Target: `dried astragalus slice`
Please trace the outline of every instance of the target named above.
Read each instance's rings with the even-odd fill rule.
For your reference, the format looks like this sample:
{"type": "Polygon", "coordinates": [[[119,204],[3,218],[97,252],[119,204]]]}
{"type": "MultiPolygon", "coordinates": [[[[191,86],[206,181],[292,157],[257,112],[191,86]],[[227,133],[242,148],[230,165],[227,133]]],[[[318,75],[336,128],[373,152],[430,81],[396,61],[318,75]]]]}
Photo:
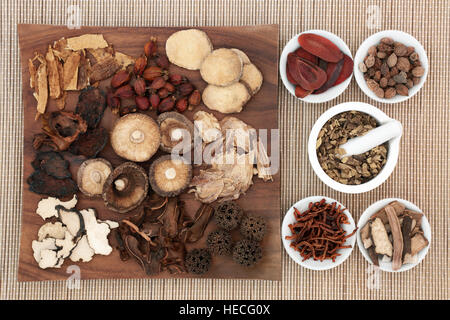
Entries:
{"type": "Polygon", "coordinates": [[[67,39],[67,48],[71,50],[76,51],[86,49],[95,49],[104,48],[108,46],[108,44],[104,38],[102,34],[84,34],[84,35],[73,37],[67,39]]]}
{"type": "Polygon", "coordinates": [[[247,103],[250,98],[247,88],[241,83],[238,82],[226,87],[221,87],[212,85],[208,85],[204,90],[202,95],[202,99],[204,103],[209,109],[221,112],[222,113],[237,113],[242,111],[243,106],[247,103]]]}
{"type": "Polygon", "coordinates": [[[221,137],[221,127],[216,117],[211,113],[203,111],[198,111],[193,115],[194,123],[195,127],[202,139],[205,143],[209,143],[214,141],[221,137]]]}
{"type": "Polygon", "coordinates": [[[77,90],[78,76],[78,69],[80,62],[81,56],[79,52],[72,52],[70,56],[69,55],[63,66],[63,76],[64,90],[68,91],[71,90],[77,90]]]}
{"type": "Polygon", "coordinates": [[[204,81],[210,84],[218,86],[228,86],[236,82],[241,78],[243,69],[243,62],[236,52],[230,49],[225,48],[221,48],[215,50],[205,58],[200,69],[200,73],[204,81]]]}
{"type": "Polygon", "coordinates": [[[59,60],[55,58],[52,48],[49,46],[45,57],[46,59],[48,70],[48,80],[49,92],[50,98],[56,99],[60,98],[63,92],[63,88],[59,85],[61,84],[59,76],[58,64],[60,64],[59,60]]]}
{"type": "Polygon", "coordinates": [[[189,29],[187,30],[182,30],[174,33],[166,40],[166,54],[170,62],[178,66],[191,70],[198,70],[206,56],[211,53],[213,47],[209,38],[205,32],[197,29],[189,29]]]}
{"type": "Polygon", "coordinates": [[[68,210],[74,208],[77,203],[78,200],[76,195],[74,194],[72,199],[68,201],[62,201],[57,198],[53,197],[51,197],[45,198],[39,201],[38,206],[36,210],[36,213],[41,216],[44,220],[48,218],[55,217],[59,216],[58,215],[58,210],[55,208],[58,206],[62,206],[68,210]]]}
{"type": "Polygon", "coordinates": [[[230,49],[235,52],[241,59],[244,65],[249,64],[251,63],[250,59],[248,57],[242,50],[234,48],[230,49]]]}

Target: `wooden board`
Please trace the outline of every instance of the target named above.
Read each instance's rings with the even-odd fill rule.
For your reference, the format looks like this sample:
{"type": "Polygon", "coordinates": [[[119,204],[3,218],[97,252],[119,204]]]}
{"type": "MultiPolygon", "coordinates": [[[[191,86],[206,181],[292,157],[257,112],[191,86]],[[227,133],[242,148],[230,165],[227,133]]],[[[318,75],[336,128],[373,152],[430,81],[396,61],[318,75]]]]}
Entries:
{"type": "MultiPolygon", "coordinates": [[[[136,262],[132,259],[126,262],[120,261],[117,249],[108,256],[95,256],[89,263],[73,263],[68,258],[60,269],[39,269],[33,257],[31,245],[32,241],[37,238],[37,231],[44,222],[35,212],[41,196],[29,191],[26,179],[32,172],[31,162],[35,155],[32,144],[33,135],[40,132],[41,122],[34,120],[36,109],[36,103],[29,85],[28,59],[33,56],[34,50],[45,54],[47,46],[60,38],[75,36],[87,33],[102,33],[109,44],[113,45],[116,50],[136,57],[142,54],[144,45],[151,36],[157,36],[159,51],[163,52],[166,39],[174,32],[184,28],[135,28],[83,27],[79,29],[69,29],[63,26],[35,25],[18,25],[22,74],[22,86],[24,110],[23,207],[18,280],[21,281],[63,280],[68,278],[67,267],[71,265],[79,265],[82,279],[148,278],[136,262]]],[[[278,85],[278,25],[245,26],[243,27],[199,27],[208,34],[215,48],[226,47],[242,49],[262,72],[264,77],[264,82],[260,91],[246,106],[243,111],[235,116],[257,129],[278,129],[277,89],[278,85]]],[[[249,214],[262,215],[267,221],[267,232],[262,242],[263,250],[263,258],[257,266],[245,268],[233,263],[231,257],[214,257],[210,270],[202,278],[231,278],[281,280],[280,202],[280,174],[276,173],[273,182],[264,182],[255,176],[248,192],[236,202],[249,214]]],[[[105,209],[102,199],[90,199],[78,192],[79,201],[76,208],[96,208],[100,219],[120,220],[128,215],[119,214],[105,209]]],[[[181,73],[187,77],[202,91],[206,84],[201,79],[198,71],[190,71],[172,66],[169,71],[181,73]]],[[[108,159],[114,167],[125,161],[114,154],[109,142],[99,156],[108,159]]],[[[186,203],[188,214],[193,215],[200,205],[191,194],[183,194],[182,198],[186,203]]],[[[107,109],[100,124],[109,130],[116,117],[107,109]]],[[[74,110],[79,93],[71,93],[67,99],[66,110],[74,110]]],[[[185,278],[200,277],[187,274],[174,275],[164,272],[152,278],[185,278]]],[[[71,170],[73,175],[81,161],[75,158],[71,163],[71,170]]],[[[205,246],[205,236],[197,244],[188,245],[188,249],[205,246]]],[[[184,114],[190,119],[195,111],[208,109],[202,105],[193,111],[184,114]]],[[[206,235],[216,228],[212,220],[204,234],[206,235]]],[[[233,239],[238,240],[240,235],[234,230],[233,239]]],[[[214,112],[219,121],[224,115],[214,112]]],[[[141,164],[147,171],[150,162],[141,164]]],[[[155,119],[156,112],[148,112],[155,119]]],[[[270,156],[270,130],[268,152],[270,156]]],[[[108,84],[108,79],[100,86],[108,84]]],[[[50,111],[55,106],[49,105],[50,111]]]]}

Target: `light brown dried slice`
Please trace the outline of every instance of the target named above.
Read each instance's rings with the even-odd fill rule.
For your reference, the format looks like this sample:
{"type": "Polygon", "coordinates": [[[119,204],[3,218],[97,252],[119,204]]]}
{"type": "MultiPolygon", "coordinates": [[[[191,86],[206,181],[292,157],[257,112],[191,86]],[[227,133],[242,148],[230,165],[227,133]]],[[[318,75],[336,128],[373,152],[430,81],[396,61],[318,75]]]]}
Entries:
{"type": "Polygon", "coordinates": [[[205,58],[200,69],[200,73],[204,81],[210,84],[218,86],[228,86],[236,82],[241,78],[243,69],[243,62],[236,52],[230,49],[225,48],[221,48],[215,50],[205,58]]]}
{"type": "Polygon", "coordinates": [[[60,98],[62,94],[63,90],[60,86],[59,72],[58,68],[58,64],[60,64],[59,60],[56,59],[50,46],[49,45],[46,55],[46,59],[48,71],[48,78],[49,94],[51,98],[56,99],[60,98]]]}
{"type": "Polygon", "coordinates": [[[241,111],[243,107],[248,101],[250,99],[250,95],[246,87],[241,83],[238,82],[226,87],[221,87],[212,85],[208,85],[203,92],[202,97],[203,102],[209,109],[221,112],[222,113],[237,113],[241,111]]]}
{"type": "Polygon", "coordinates": [[[114,56],[117,63],[120,67],[121,69],[125,69],[126,67],[130,65],[134,65],[136,59],[131,56],[125,54],[121,52],[118,52],[116,51],[114,56]]]}
{"type": "Polygon", "coordinates": [[[189,29],[187,30],[182,30],[174,33],[166,40],[166,54],[170,62],[178,66],[191,70],[198,70],[206,56],[210,54],[213,48],[211,41],[205,32],[197,29],[189,29]]]}
{"type": "Polygon", "coordinates": [[[256,94],[260,89],[262,85],[263,81],[263,76],[259,69],[253,64],[251,63],[249,64],[245,64],[243,68],[243,71],[242,76],[240,80],[246,85],[249,90],[249,91],[252,96],[256,94]]]}
{"type": "Polygon", "coordinates": [[[234,48],[230,49],[233,50],[241,59],[244,65],[248,64],[252,63],[251,62],[247,55],[241,50],[234,48]]]}
{"type": "Polygon", "coordinates": [[[71,50],[76,51],[84,49],[93,49],[104,48],[108,46],[108,44],[103,37],[103,35],[99,34],[85,34],[80,36],[69,38],[67,40],[67,48],[71,50]]]}
{"type": "Polygon", "coordinates": [[[73,52],[67,59],[63,66],[64,91],[65,90],[77,90],[78,74],[78,69],[80,62],[81,56],[79,52],[73,52]]]}

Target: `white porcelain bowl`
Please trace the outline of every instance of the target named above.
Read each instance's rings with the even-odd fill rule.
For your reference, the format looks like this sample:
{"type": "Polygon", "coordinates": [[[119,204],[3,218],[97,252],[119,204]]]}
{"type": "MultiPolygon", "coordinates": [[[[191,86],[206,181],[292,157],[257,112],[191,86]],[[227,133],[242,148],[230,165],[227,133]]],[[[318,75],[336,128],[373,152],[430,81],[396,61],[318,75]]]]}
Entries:
{"type": "Polygon", "coordinates": [[[347,185],[337,182],[327,175],[320,165],[317,157],[316,148],[316,143],[319,132],[325,123],[334,116],[343,112],[354,110],[366,113],[375,118],[377,122],[381,125],[392,120],[392,119],[379,109],[371,105],[360,102],[347,102],[335,106],[329,109],[318,118],[311,131],[308,143],[308,154],[310,163],[314,171],[321,181],[331,188],[337,191],[354,194],[366,192],[374,189],[383,183],[390,175],[393,171],[397,163],[399,151],[399,147],[401,136],[392,139],[388,142],[389,148],[386,163],[378,175],[368,182],[358,185],[347,185]]]}
{"type": "MultiPolygon", "coordinates": [[[[317,202],[325,199],[327,203],[337,202],[337,205],[341,205],[341,207],[345,207],[342,204],[335,200],[327,197],[319,196],[313,196],[301,200],[294,204],[287,212],[283,220],[281,232],[282,240],[285,249],[292,260],[303,267],[313,270],[325,270],[333,268],[344,262],[350,255],[354,247],[356,239],[356,234],[347,239],[344,245],[351,245],[351,248],[340,249],[336,251],[342,255],[337,256],[335,262],[328,259],[323,261],[314,261],[312,258],[304,261],[299,252],[290,247],[291,240],[285,240],[286,236],[290,236],[291,232],[289,228],[289,224],[295,223],[294,211],[294,207],[303,212],[307,210],[310,202],[317,202]]],[[[355,229],[355,223],[349,211],[345,208],[344,212],[348,218],[349,224],[343,224],[342,226],[348,235],[355,229]]]]}
{"type": "MultiPolygon", "coordinates": [[[[371,216],[393,201],[397,201],[405,205],[407,209],[418,212],[422,212],[417,206],[410,202],[402,199],[394,198],[387,198],[379,201],[373,204],[366,209],[359,220],[358,224],[357,239],[358,246],[360,251],[366,260],[371,264],[373,264],[368,252],[364,247],[361,238],[360,231],[366,224],[369,220],[371,216]]],[[[392,262],[385,262],[379,261],[379,266],[381,270],[389,272],[401,272],[409,270],[413,268],[421,262],[427,254],[430,246],[430,243],[428,246],[418,253],[418,262],[415,264],[405,264],[398,270],[394,271],[392,268],[392,262]]],[[[431,228],[428,220],[424,214],[421,223],[422,229],[424,233],[425,238],[431,243],[431,228]]]]}
{"type": "Polygon", "coordinates": [[[377,101],[385,103],[396,103],[404,101],[412,97],[422,88],[427,76],[429,68],[428,59],[425,51],[422,45],[411,35],[401,31],[393,30],[385,30],[372,35],[365,40],[361,45],[355,55],[354,64],[354,73],[356,81],[363,92],[369,97],[377,101]],[[363,73],[358,68],[359,63],[363,62],[367,54],[369,48],[374,45],[377,45],[383,37],[390,37],[395,41],[401,42],[407,46],[413,46],[418,54],[419,55],[419,59],[425,71],[418,84],[409,89],[409,95],[405,96],[397,95],[390,99],[386,99],[377,97],[374,92],[369,89],[363,77],[363,73]]]}
{"type": "MultiPolygon", "coordinates": [[[[350,49],[348,47],[342,39],[336,35],[327,31],[321,30],[309,30],[296,35],[285,45],[280,58],[280,75],[284,85],[291,94],[295,96],[295,86],[287,80],[286,69],[287,57],[289,53],[293,52],[300,47],[298,40],[299,36],[304,33],[313,33],[324,37],[331,41],[345,54],[353,59],[350,49]]],[[[315,103],[321,103],[329,101],[339,96],[348,86],[353,75],[352,73],[345,81],[338,85],[328,89],[328,90],[320,94],[311,94],[303,98],[297,98],[301,101],[315,103]]]]}

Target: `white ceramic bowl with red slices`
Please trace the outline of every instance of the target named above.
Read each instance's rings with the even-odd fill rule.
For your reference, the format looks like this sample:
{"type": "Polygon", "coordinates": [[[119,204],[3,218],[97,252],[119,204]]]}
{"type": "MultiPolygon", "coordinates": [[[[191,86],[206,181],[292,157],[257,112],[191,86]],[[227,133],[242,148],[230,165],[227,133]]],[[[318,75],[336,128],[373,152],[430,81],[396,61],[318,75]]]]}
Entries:
{"type": "MultiPolygon", "coordinates": [[[[280,58],[280,64],[279,68],[282,81],[287,90],[293,95],[295,96],[295,85],[290,82],[287,78],[286,71],[287,58],[288,54],[297,50],[300,46],[298,38],[301,34],[310,33],[319,35],[331,41],[346,55],[353,59],[351,51],[342,39],[333,33],[323,30],[308,30],[296,35],[285,45],[280,58]]],[[[338,85],[332,87],[320,94],[311,94],[303,98],[297,98],[302,101],[312,103],[321,103],[329,101],[337,97],[344,92],[350,83],[353,76],[353,72],[348,78],[338,85]]]]}

